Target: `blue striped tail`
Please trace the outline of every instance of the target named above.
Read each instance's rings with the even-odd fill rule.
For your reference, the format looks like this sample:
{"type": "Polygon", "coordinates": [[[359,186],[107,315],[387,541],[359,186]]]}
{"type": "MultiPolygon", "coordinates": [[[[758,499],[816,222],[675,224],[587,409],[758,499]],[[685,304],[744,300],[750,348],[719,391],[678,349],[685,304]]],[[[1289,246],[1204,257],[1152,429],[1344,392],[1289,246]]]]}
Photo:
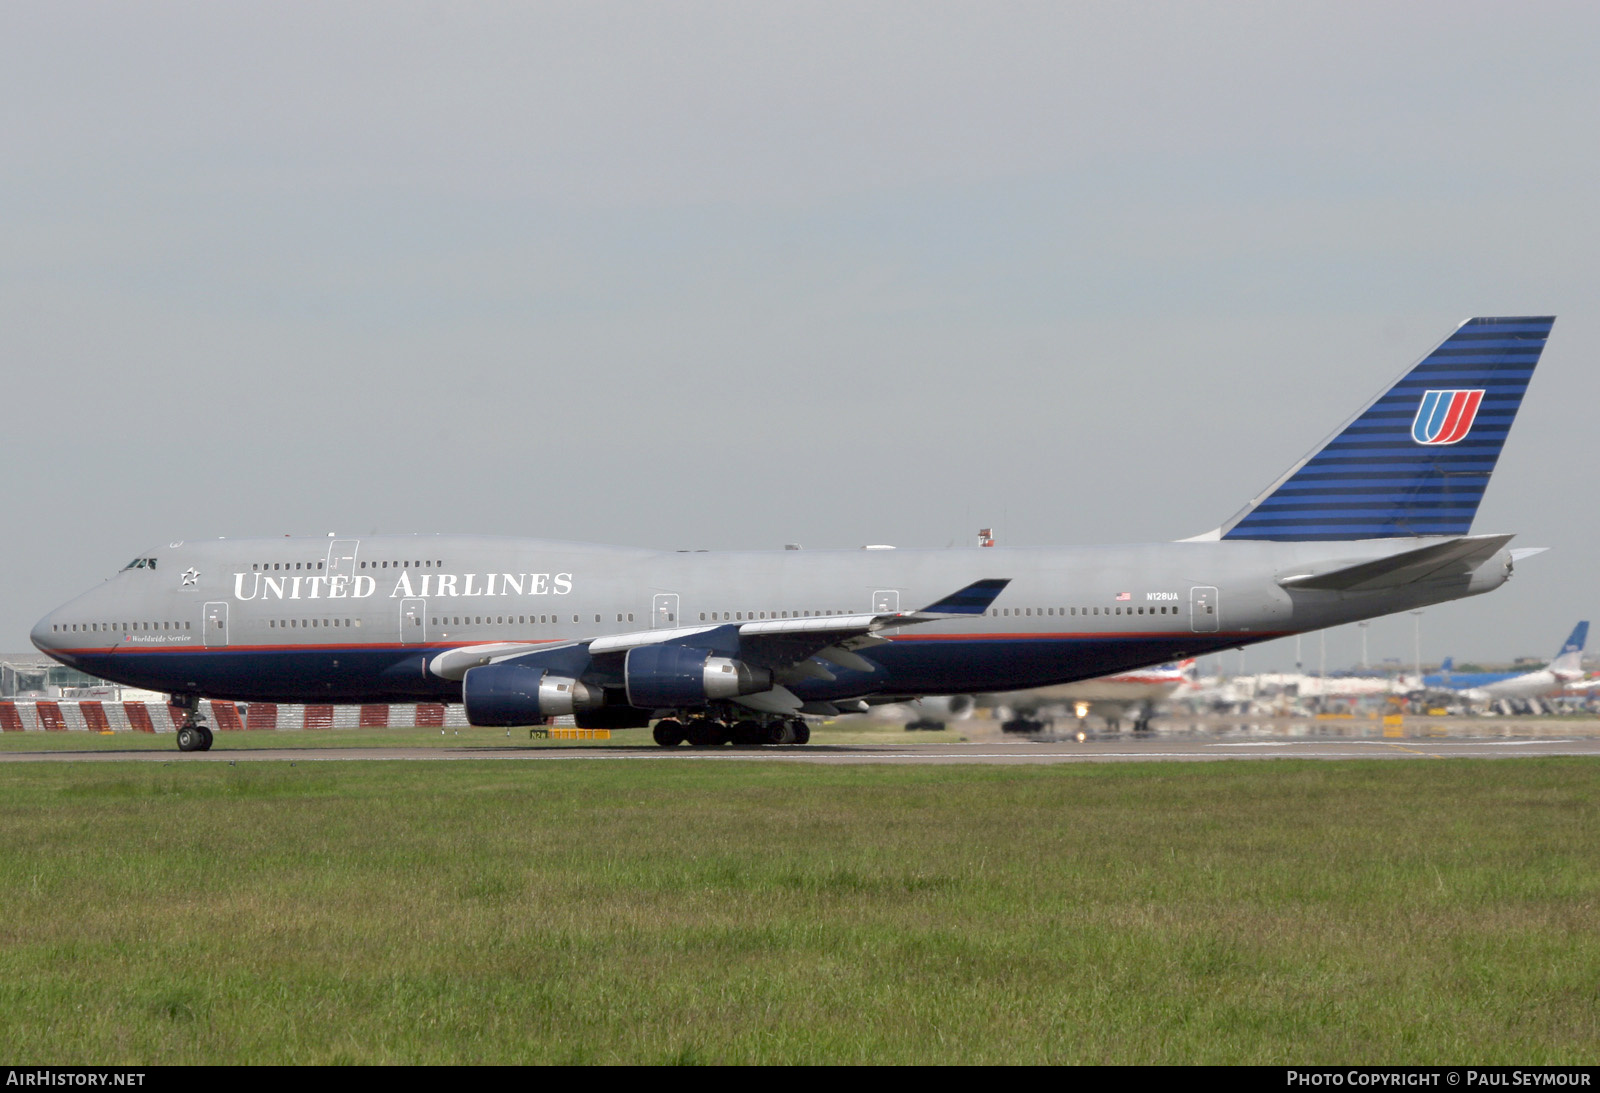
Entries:
{"type": "Polygon", "coordinates": [[[1555,319],[1548,317],[1471,318],[1313,454],[1290,471],[1224,530],[1221,538],[1282,541],[1358,539],[1467,534],[1555,319]]]}

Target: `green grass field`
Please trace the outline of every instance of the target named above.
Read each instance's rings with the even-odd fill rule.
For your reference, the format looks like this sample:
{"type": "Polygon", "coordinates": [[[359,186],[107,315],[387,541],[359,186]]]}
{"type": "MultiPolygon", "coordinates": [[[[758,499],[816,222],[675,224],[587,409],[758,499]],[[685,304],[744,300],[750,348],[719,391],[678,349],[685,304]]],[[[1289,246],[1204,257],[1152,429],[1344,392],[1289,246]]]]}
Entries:
{"type": "Polygon", "coordinates": [[[1592,1063],[1600,1043],[1600,764],[1580,759],[1415,762],[1275,762],[950,768],[635,762],[12,764],[0,768],[0,1055],[26,1063],[744,1062],[1592,1063]]]}

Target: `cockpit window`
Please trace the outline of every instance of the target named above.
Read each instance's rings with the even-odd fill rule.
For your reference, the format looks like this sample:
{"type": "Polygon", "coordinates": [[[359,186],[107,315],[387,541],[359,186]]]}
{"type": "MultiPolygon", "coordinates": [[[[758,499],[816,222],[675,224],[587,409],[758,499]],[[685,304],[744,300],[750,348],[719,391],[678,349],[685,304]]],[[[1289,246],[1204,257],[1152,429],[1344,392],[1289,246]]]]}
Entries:
{"type": "Polygon", "coordinates": [[[155,569],[157,560],[155,557],[141,557],[130,561],[123,570],[148,568],[149,569],[155,569]]]}

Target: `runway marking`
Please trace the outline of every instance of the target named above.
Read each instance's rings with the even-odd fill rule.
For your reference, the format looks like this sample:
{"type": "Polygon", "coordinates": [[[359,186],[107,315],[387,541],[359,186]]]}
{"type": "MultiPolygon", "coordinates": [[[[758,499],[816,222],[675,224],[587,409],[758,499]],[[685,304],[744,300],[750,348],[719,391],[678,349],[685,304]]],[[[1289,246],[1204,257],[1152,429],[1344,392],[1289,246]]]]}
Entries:
{"type": "Polygon", "coordinates": [[[1426,757],[1435,758],[1442,758],[1442,756],[1427,752],[1391,741],[1382,742],[1388,747],[1398,750],[1426,757]]]}
{"type": "Polygon", "coordinates": [[[1457,746],[1492,747],[1497,746],[1512,747],[1568,744],[1575,743],[1576,739],[1550,738],[1548,739],[1516,740],[1496,741],[1492,740],[1480,741],[1438,741],[1433,745],[1442,747],[1457,746]]]}

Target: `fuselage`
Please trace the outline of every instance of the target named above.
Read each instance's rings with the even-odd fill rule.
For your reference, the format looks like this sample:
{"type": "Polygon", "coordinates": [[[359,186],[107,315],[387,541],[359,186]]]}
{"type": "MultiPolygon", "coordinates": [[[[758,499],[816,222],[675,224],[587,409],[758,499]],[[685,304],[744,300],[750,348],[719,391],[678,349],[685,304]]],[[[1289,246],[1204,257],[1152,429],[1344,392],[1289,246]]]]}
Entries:
{"type": "Polygon", "coordinates": [[[839,670],[790,685],[806,702],[877,696],[987,692],[1062,684],[1488,591],[1510,576],[1510,555],[1502,549],[1471,572],[1369,592],[1311,590],[1278,583],[1293,574],[1382,558],[1437,541],[1426,537],[1336,542],[1203,541],[1104,547],[895,550],[668,552],[547,540],[439,535],[327,539],[225,539],[173,543],[146,553],[116,575],[40,620],[31,636],[41,651],[98,677],[167,693],[249,701],[349,702],[459,699],[461,683],[429,672],[429,661],[445,650],[505,641],[548,647],[650,629],[914,610],[978,579],[1007,577],[1011,583],[983,614],[897,630],[889,641],[860,650],[873,671],[839,670]]]}
{"type": "Polygon", "coordinates": [[[1448,678],[1442,675],[1425,677],[1424,685],[1459,692],[1471,701],[1480,702],[1504,698],[1525,698],[1542,697],[1557,694],[1570,684],[1582,679],[1582,671],[1562,672],[1546,668],[1526,673],[1452,673],[1448,678]]]}

